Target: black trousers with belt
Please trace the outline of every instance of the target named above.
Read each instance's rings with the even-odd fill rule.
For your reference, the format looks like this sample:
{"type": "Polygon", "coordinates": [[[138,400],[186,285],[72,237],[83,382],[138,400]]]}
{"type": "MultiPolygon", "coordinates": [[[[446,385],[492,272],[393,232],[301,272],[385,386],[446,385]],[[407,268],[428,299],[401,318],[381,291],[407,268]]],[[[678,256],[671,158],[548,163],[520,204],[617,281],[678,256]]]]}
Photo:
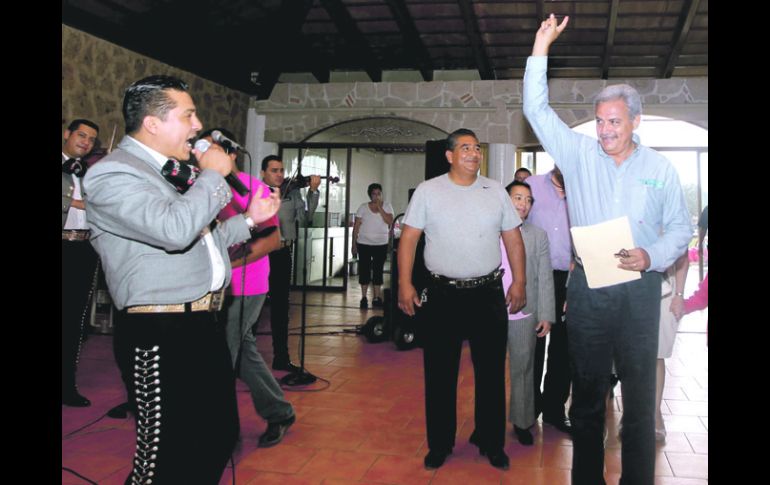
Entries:
{"type": "Polygon", "coordinates": [[[216,313],[208,312],[130,314],[123,309],[120,313],[121,337],[126,347],[133,349],[133,373],[135,393],[137,446],[128,483],[217,485],[236,442],[239,430],[239,423],[235,387],[235,378],[225,337],[225,324],[217,320],[216,313]]]}
{"type": "Polygon", "coordinates": [[[77,391],[75,377],[78,359],[93,289],[98,258],[89,241],[70,241],[62,240],[62,305],[61,316],[62,370],[61,385],[62,397],[77,391]]]}
{"type": "Polygon", "coordinates": [[[474,371],[475,395],[475,430],[480,447],[491,450],[502,449],[505,439],[506,418],[505,365],[507,345],[507,314],[501,281],[496,281],[487,286],[473,289],[459,289],[449,286],[431,284],[428,288],[427,301],[418,309],[423,343],[426,417],[429,450],[449,452],[455,445],[457,384],[462,345],[466,338],[469,342],[474,371]]]}
{"type": "Polygon", "coordinates": [[[290,359],[288,347],[289,303],[290,284],[292,271],[292,246],[290,245],[269,253],[270,268],[269,279],[270,309],[273,356],[274,362],[287,363],[290,359]]]}

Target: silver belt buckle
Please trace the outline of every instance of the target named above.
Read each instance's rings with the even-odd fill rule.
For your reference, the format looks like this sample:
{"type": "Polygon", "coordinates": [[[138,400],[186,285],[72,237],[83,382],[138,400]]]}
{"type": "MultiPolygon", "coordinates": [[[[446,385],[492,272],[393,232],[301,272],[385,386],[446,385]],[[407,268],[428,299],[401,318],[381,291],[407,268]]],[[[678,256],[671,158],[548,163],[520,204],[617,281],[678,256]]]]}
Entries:
{"type": "Polygon", "coordinates": [[[211,301],[209,311],[220,311],[224,300],[224,289],[212,293],[211,301]]]}

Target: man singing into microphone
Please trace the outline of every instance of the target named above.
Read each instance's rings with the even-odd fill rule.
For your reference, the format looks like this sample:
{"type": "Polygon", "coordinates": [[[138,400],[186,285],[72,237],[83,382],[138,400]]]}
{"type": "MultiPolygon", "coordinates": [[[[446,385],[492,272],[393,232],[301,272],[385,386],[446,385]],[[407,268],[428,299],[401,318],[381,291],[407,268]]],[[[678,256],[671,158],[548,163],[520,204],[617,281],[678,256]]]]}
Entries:
{"type": "Polygon", "coordinates": [[[92,244],[101,258],[110,294],[120,314],[125,336],[133,350],[137,442],[130,483],[218,483],[239,432],[234,377],[222,322],[216,321],[224,290],[231,280],[227,247],[250,238],[250,228],[272,217],[280,207],[279,193],[264,199],[259,188],[244,214],[216,225],[211,222],[233,196],[223,177],[231,171],[230,160],[221,148],[215,145],[204,153],[195,150],[201,171],[194,184],[179,187],[162,175],[163,168],[188,160],[193,150],[190,141],[202,127],[186,83],[172,76],[154,75],[135,82],[124,92],[123,113],[127,134],[115,150],[89,170],[84,182],[92,244]]]}

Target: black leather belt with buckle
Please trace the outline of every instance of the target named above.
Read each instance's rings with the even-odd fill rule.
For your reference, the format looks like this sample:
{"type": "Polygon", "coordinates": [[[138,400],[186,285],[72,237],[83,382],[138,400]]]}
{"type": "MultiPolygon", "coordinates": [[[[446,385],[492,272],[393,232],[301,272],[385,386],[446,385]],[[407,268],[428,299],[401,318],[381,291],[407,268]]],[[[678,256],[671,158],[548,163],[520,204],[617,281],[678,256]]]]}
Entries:
{"type": "Polygon", "coordinates": [[[433,281],[441,285],[450,286],[461,289],[469,289],[482,287],[501,279],[504,273],[504,268],[499,268],[488,274],[473,278],[451,278],[433,273],[431,275],[433,281]]]}
{"type": "Polygon", "coordinates": [[[197,312],[201,311],[216,312],[221,310],[224,299],[224,295],[225,289],[223,288],[217,291],[208,293],[202,297],[192,302],[173,304],[141,305],[128,307],[126,313],[174,313],[197,312]]]}

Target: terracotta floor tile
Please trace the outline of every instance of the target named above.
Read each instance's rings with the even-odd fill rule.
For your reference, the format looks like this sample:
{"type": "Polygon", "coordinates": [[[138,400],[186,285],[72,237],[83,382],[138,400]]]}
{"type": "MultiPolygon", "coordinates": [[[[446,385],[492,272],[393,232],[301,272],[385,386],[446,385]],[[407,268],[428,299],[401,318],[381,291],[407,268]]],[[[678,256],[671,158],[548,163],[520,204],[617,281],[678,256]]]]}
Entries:
{"type": "Polygon", "coordinates": [[[564,446],[557,446],[553,447],[544,447],[543,452],[543,467],[552,468],[571,469],[572,465],[572,456],[573,448],[564,446]]]}
{"type": "MultiPolygon", "coordinates": [[[[548,446],[523,446],[516,442],[509,442],[504,448],[510,459],[511,467],[532,468],[541,468],[543,465],[543,456],[548,446]]],[[[558,448],[558,445],[550,445],[554,448],[558,448]]]]}
{"type": "Polygon", "coordinates": [[[668,431],[683,432],[687,432],[704,433],[708,431],[701,419],[701,417],[695,416],[687,416],[665,415],[663,417],[666,428],[668,431]]]}
{"type": "Polygon", "coordinates": [[[665,442],[657,444],[658,450],[685,453],[693,453],[694,451],[684,432],[677,432],[667,431],[667,434],[665,442]]]}
{"type": "Polygon", "coordinates": [[[682,388],[682,390],[688,400],[693,401],[708,401],[708,390],[703,388],[699,386],[686,386],[682,388]]]}
{"type": "Polygon", "coordinates": [[[378,454],[353,451],[340,451],[323,449],[319,451],[297,472],[302,475],[317,477],[324,479],[330,478],[347,479],[357,480],[362,478],[379,456],[378,454]]]}
{"type": "Polygon", "coordinates": [[[450,455],[444,465],[436,471],[435,476],[431,482],[431,485],[449,484],[457,484],[466,485],[471,483],[475,485],[498,484],[501,482],[503,476],[506,472],[491,466],[487,458],[476,455],[471,459],[464,458],[454,459],[454,455],[450,455]]]}
{"type": "Polygon", "coordinates": [[[708,402],[700,402],[676,400],[670,400],[666,399],[665,401],[672,415],[685,416],[708,416],[708,402]]]}
{"type": "MultiPolygon", "coordinates": [[[[695,453],[700,454],[704,454],[708,455],[708,434],[702,433],[685,433],[686,437],[695,453]]],[[[669,450],[672,451],[679,451],[677,450],[669,450]]]]}
{"type": "MultiPolygon", "coordinates": [[[[320,477],[316,477],[301,475],[294,475],[278,473],[264,472],[258,472],[247,482],[241,482],[240,478],[237,478],[237,484],[245,483],[243,485],[318,485],[322,483],[322,479],[320,477]]],[[[220,481],[220,485],[229,485],[233,482],[224,482],[220,481]]],[[[236,476],[240,477],[240,474],[236,476]]]]}
{"type": "Polygon", "coordinates": [[[674,477],[656,477],[655,480],[654,485],[708,485],[708,480],[686,478],[674,477]]]}
{"type": "Polygon", "coordinates": [[[284,440],[287,444],[291,444],[300,447],[305,447],[317,449],[323,448],[336,450],[349,451],[356,450],[360,445],[370,434],[364,430],[352,429],[340,429],[328,427],[304,425],[298,423],[293,426],[284,440]]]}
{"type": "Polygon", "coordinates": [[[557,468],[539,468],[511,467],[511,469],[503,473],[501,484],[504,485],[571,485],[570,470],[566,470],[557,468]]]}
{"type": "Polygon", "coordinates": [[[415,455],[426,438],[421,435],[416,435],[408,433],[392,431],[388,432],[384,431],[370,433],[370,434],[360,445],[358,449],[360,451],[375,453],[383,455],[390,455],[413,456],[415,455]]]}
{"type": "Polygon", "coordinates": [[[668,400],[694,400],[690,398],[681,387],[671,387],[665,386],[663,392],[663,399],[668,400]]]}
{"type": "Polygon", "coordinates": [[[291,473],[295,473],[305,465],[315,454],[317,450],[305,447],[294,446],[288,443],[288,439],[277,446],[270,448],[259,448],[255,451],[245,456],[239,461],[238,465],[256,470],[263,471],[291,473]]]}
{"type": "MultiPolygon", "coordinates": [[[[434,476],[435,472],[424,468],[423,460],[423,456],[391,456],[383,455],[374,463],[366,473],[362,479],[380,483],[411,485],[419,485],[428,484],[434,476]]],[[[448,464],[451,459],[451,455],[447,462],[448,464]]]]}
{"type": "MultiPolygon", "coordinates": [[[[425,427],[422,350],[398,351],[392,342],[371,344],[361,335],[307,335],[304,362],[311,373],[328,380],[284,390],[298,417],[280,445],[269,449],[257,448],[257,440],[267,424],[256,414],[246,385],[239,381],[236,387],[242,433],[233,451],[238,484],[377,485],[464,483],[555,485],[569,484],[573,441],[553,427],[539,422],[532,428],[536,445],[526,448],[517,442],[507,422],[505,448],[513,467],[505,473],[492,467],[467,440],[474,426],[474,379],[468,344],[463,345],[458,383],[456,447],[444,466],[435,472],[423,469],[423,458],[427,451],[425,427]]],[[[99,419],[112,407],[124,401],[125,394],[112,356],[112,336],[91,335],[84,344],[77,376],[80,389],[93,403],[91,408],[61,408],[62,436],[86,426],[72,437],[62,440],[62,463],[102,485],[121,485],[130,469],[135,445],[133,420],[99,419]]],[[[708,355],[704,333],[679,333],[668,370],[662,410],[668,431],[667,443],[657,444],[656,485],[708,485],[708,355]]],[[[310,332],[340,330],[364,322],[377,312],[358,310],[359,288],[354,284],[346,293],[309,292],[307,320],[310,332]]],[[[619,385],[607,411],[606,476],[607,485],[616,485],[620,476],[620,443],[615,435],[622,415],[621,389],[619,385]]],[[[291,332],[298,328],[301,294],[294,291],[291,308],[291,332]]],[[[266,361],[272,361],[271,336],[259,335],[256,342],[266,361]]],[[[293,362],[299,364],[298,336],[290,335],[289,346],[293,362]]],[[[269,306],[257,325],[260,332],[269,331],[269,306]]],[[[62,471],[62,484],[80,485],[83,480],[62,471]]],[[[706,324],[689,315],[692,332],[703,332],[706,324]]],[[[231,484],[232,475],[228,468],[220,479],[220,485],[231,484]]],[[[287,373],[275,371],[277,379],[287,373]]]]}
{"type": "Polygon", "coordinates": [[[686,454],[667,452],[666,455],[673,471],[673,475],[677,477],[696,478],[708,479],[708,456],[697,454],[686,454]]]}

